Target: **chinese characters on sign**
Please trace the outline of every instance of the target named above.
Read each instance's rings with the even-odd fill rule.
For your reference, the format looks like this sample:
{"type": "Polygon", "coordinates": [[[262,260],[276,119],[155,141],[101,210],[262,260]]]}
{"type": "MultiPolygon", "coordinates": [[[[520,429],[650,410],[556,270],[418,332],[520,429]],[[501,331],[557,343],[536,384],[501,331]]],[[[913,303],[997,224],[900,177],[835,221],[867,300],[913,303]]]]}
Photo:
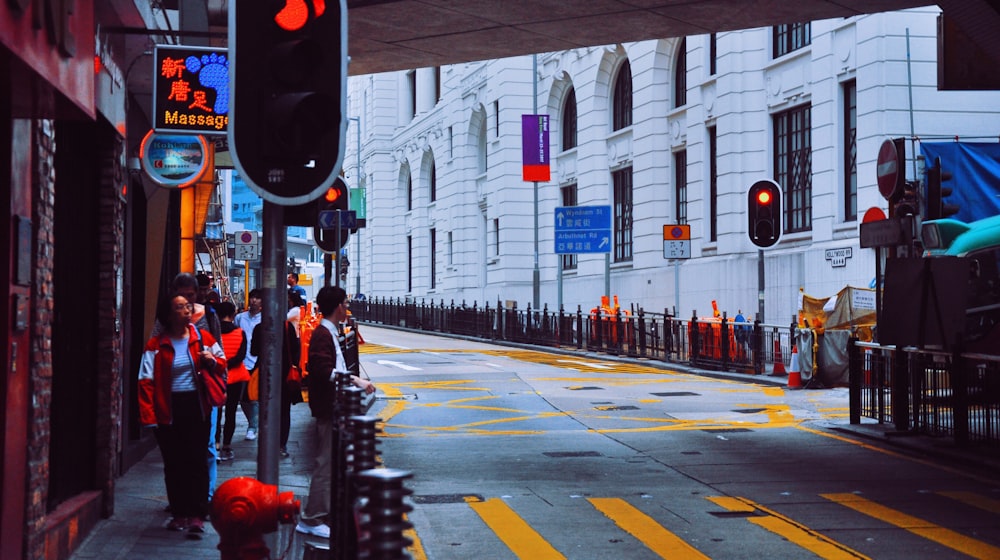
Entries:
{"type": "Polygon", "coordinates": [[[665,259],[686,259],[691,258],[691,238],[690,225],[686,224],[669,224],[663,226],[664,256],[665,259]]]}
{"type": "Polygon", "coordinates": [[[154,92],[153,99],[154,129],[158,132],[176,132],[210,134],[225,134],[229,119],[229,63],[226,49],[190,47],[157,46],[154,55],[154,92]]]}
{"type": "Polygon", "coordinates": [[[607,205],[599,206],[585,206],[557,207],[554,214],[555,226],[555,254],[606,253],[611,252],[611,207],[607,205]]]}

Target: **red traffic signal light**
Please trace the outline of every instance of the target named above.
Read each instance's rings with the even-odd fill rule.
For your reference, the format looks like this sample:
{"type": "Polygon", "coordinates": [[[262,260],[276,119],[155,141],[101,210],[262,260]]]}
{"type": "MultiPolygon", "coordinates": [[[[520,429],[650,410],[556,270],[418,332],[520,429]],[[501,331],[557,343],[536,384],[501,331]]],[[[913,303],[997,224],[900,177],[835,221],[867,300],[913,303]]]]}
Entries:
{"type": "Polygon", "coordinates": [[[344,180],[338,176],[333,183],[316,202],[317,212],[317,220],[313,227],[313,237],[318,248],[327,253],[334,253],[339,249],[345,246],[350,236],[350,229],[342,226],[349,210],[349,198],[348,187],[344,180]]]}
{"type": "Polygon", "coordinates": [[[346,127],[346,74],[347,59],[346,0],[299,0],[295,2],[258,1],[232,2],[229,9],[230,105],[229,143],[235,165],[253,191],[269,202],[287,206],[311,202],[333,183],[342,165],[346,127]]]}
{"type": "Polygon", "coordinates": [[[342,188],[335,183],[335,185],[328,188],[324,194],[324,200],[328,203],[335,203],[340,200],[344,199],[345,195],[342,188]]]}
{"type": "Polygon", "coordinates": [[[753,184],[748,191],[748,235],[752,243],[760,247],[769,247],[775,244],[780,239],[781,231],[781,192],[778,184],[770,180],[762,180],[753,184]]]}

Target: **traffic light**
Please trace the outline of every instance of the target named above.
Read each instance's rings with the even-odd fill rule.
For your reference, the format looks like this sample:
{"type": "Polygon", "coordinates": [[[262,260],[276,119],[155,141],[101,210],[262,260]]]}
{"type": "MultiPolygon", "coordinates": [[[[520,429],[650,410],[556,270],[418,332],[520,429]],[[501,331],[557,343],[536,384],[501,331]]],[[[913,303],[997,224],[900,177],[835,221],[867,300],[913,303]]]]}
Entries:
{"type": "Polygon", "coordinates": [[[778,184],[770,180],[762,180],[753,184],[748,191],[748,234],[751,242],[760,247],[770,247],[779,241],[781,233],[781,191],[778,184]]]}
{"type": "Polygon", "coordinates": [[[275,0],[256,0],[229,3],[230,104],[229,143],[235,165],[252,189],[266,201],[285,206],[311,202],[333,183],[342,166],[346,125],[346,71],[347,61],[346,0],[302,0],[294,2],[275,0]]]}
{"type": "Polygon", "coordinates": [[[334,182],[315,203],[317,208],[317,220],[313,226],[314,239],[318,248],[327,253],[333,253],[346,245],[350,235],[350,229],[342,227],[344,215],[349,209],[349,196],[347,184],[338,176],[334,182]],[[339,247],[337,236],[338,227],[339,229],[339,247]]]}
{"type": "Polygon", "coordinates": [[[952,188],[943,186],[943,182],[950,180],[953,177],[951,173],[942,169],[940,157],[936,157],[934,161],[934,166],[927,169],[927,200],[926,219],[930,220],[946,218],[959,212],[959,206],[945,203],[943,199],[952,193],[952,188]]]}

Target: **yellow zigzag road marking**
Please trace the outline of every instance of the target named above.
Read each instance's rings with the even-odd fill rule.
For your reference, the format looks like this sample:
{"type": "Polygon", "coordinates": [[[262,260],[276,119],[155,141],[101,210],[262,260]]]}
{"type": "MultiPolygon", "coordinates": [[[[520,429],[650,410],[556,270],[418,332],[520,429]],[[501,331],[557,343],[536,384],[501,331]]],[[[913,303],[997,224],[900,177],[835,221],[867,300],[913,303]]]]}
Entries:
{"type": "Polygon", "coordinates": [[[980,509],[996,514],[1000,514],[1000,500],[990,498],[969,492],[956,491],[954,492],[938,492],[938,494],[980,509]]]}
{"type": "Polygon", "coordinates": [[[595,508],[662,558],[708,559],[709,558],[660,525],[653,519],[619,498],[587,498],[595,508]]]}
{"type": "Polygon", "coordinates": [[[1000,558],[1000,548],[988,544],[934,524],[927,521],[871,501],[851,493],[820,494],[824,498],[903,529],[920,536],[967,555],[985,560],[1000,558]]]}
{"type": "Polygon", "coordinates": [[[518,558],[536,560],[565,560],[564,556],[559,553],[551,544],[535,531],[515,512],[508,505],[498,498],[494,498],[481,502],[470,502],[469,505],[501,540],[518,558]]]}
{"type": "Polygon", "coordinates": [[[767,515],[746,517],[747,521],[778,535],[822,558],[833,560],[852,559],[868,559],[868,557],[776,512],[749,500],[737,497],[707,497],[708,500],[730,511],[751,513],[759,511],[767,515]]]}

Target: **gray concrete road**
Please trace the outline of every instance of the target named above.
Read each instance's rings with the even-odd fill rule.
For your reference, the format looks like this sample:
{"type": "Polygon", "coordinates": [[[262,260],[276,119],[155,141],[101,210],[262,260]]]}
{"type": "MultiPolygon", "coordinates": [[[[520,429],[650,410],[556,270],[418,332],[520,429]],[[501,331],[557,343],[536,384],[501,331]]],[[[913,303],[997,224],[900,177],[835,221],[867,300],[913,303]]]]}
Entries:
{"type": "Polygon", "coordinates": [[[721,379],[595,356],[557,354],[364,326],[363,366],[379,387],[381,398],[372,412],[386,421],[380,445],[384,466],[412,471],[413,558],[439,560],[461,559],[754,558],[1000,558],[1000,494],[996,480],[948,463],[903,453],[849,431],[847,389],[793,391],[761,380],[721,379]]]}

